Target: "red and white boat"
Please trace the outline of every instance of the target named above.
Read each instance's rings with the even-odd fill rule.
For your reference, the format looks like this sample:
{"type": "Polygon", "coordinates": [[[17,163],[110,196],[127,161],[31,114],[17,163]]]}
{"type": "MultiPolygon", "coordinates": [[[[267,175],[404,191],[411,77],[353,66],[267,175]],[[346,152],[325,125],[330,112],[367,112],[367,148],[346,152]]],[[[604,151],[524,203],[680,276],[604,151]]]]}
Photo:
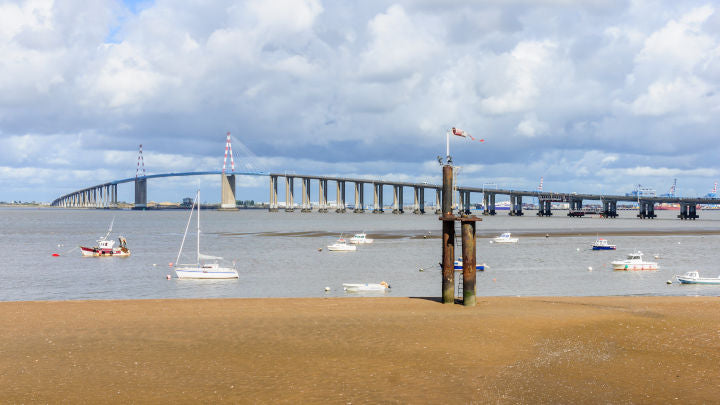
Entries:
{"type": "Polygon", "coordinates": [[[107,234],[98,240],[97,241],[97,246],[91,247],[79,246],[83,257],[112,257],[110,256],[126,257],[130,255],[130,251],[127,247],[126,239],[122,236],[118,236],[119,247],[114,247],[115,241],[107,238],[111,232],[114,221],[114,218],[107,233],[107,234]]]}

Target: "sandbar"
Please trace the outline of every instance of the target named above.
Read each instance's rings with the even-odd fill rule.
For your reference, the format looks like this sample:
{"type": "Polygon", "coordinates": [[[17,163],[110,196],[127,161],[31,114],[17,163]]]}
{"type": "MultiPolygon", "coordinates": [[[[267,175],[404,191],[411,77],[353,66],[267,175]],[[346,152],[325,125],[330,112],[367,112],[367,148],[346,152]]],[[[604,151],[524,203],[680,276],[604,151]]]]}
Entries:
{"type": "Polygon", "coordinates": [[[432,298],[378,298],[246,299],[0,302],[0,403],[530,403],[717,403],[720,390],[720,297],[478,297],[478,306],[444,305],[432,298]]]}

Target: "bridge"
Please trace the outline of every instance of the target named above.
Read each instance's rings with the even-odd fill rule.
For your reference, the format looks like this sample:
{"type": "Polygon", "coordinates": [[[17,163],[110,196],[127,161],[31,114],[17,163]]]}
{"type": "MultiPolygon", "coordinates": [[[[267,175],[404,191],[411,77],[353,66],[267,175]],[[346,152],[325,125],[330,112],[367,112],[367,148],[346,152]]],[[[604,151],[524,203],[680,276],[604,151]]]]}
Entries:
{"type": "MultiPolygon", "coordinates": [[[[428,183],[401,182],[383,179],[374,179],[280,173],[268,173],[260,171],[234,171],[229,133],[226,145],[226,158],[230,148],[232,170],[225,172],[225,163],[222,171],[207,171],[155,174],[151,175],[140,174],[140,163],[144,164],[141,144],[137,176],[96,185],[61,196],[52,202],[51,206],[73,208],[117,208],[117,184],[135,182],[134,209],[144,209],[147,205],[147,180],[166,177],[219,175],[221,183],[221,209],[236,210],[235,175],[267,176],[269,180],[269,212],[276,212],[280,210],[278,187],[279,180],[284,178],[285,188],[284,210],[290,212],[295,211],[295,179],[302,184],[300,212],[311,212],[313,208],[311,202],[311,186],[313,181],[317,183],[318,197],[317,212],[328,212],[331,207],[328,203],[329,184],[335,184],[336,198],[335,211],[341,213],[347,212],[346,186],[349,182],[354,187],[354,203],[351,210],[356,213],[365,212],[365,185],[371,185],[373,192],[373,213],[384,213],[384,189],[391,186],[393,199],[392,212],[399,215],[405,212],[404,191],[407,187],[413,190],[412,213],[425,214],[425,195],[428,190],[434,191],[436,214],[442,202],[442,186],[428,183]]],[[[655,204],[679,204],[679,219],[698,219],[697,205],[720,205],[720,198],[687,198],[670,196],[616,195],[565,193],[472,187],[459,185],[455,187],[459,212],[470,213],[472,193],[483,194],[483,215],[496,215],[496,197],[500,195],[509,196],[510,200],[509,216],[523,216],[523,197],[538,198],[538,216],[552,216],[552,202],[564,202],[569,204],[569,216],[582,216],[584,201],[599,201],[602,207],[600,214],[608,219],[617,217],[617,203],[628,202],[638,205],[638,218],[655,218],[655,204]]]]}

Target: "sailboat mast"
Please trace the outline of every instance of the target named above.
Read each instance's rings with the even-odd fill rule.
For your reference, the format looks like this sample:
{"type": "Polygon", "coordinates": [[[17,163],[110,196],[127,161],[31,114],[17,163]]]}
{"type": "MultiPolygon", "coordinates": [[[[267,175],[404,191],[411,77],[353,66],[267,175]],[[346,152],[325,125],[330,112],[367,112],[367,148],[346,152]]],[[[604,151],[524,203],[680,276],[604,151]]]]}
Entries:
{"type": "Polygon", "coordinates": [[[198,189],[196,199],[197,197],[198,205],[197,226],[197,260],[198,266],[200,263],[200,204],[200,192],[198,189]]]}

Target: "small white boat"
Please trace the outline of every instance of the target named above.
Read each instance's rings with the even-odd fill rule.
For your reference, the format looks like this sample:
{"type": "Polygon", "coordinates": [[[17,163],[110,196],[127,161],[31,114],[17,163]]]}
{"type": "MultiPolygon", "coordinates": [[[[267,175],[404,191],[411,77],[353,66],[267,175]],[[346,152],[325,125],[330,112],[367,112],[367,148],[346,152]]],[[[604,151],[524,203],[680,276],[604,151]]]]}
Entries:
{"type": "Polygon", "coordinates": [[[680,283],[685,284],[720,284],[720,276],[714,278],[708,277],[700,277],[698,271],[690,271],[681,276],[677,274],[675,277],[680,283]]]}
{"type": "Polygon", "coordinates": [[[350,292],[375,291],[385,291],[391,287],[387,282],[383,281],[379,283],[359,283],[355,284],[351,283],[343,283],[343,290],[350,292]]]}
{"type": "Polygon", "coordinates": [[[606,239],[598,239],[593,243],[592,248],[592,250],[614,250],[616,249],[616,245],[610,245],[606,239]]]}
{"type": "Polygon", "coordinates": [[[359,233],[354,235],[349,241],[353,244],[368,244],[373,243],[374,239],[368,239],[366,233],[362,232],[364,233],[359,233]]]}
{"type": "Polygon", "coordinates": [[[624,260],[619,260],[611,262],[614,270],[657,270],[658,266],[656,262],[649,262],[642,260],[643,253],[639,251],[626,255],[628,257],[624,260]]]}
{"type": "Polygon", "coordinates": [[[118,236],[119,247],[114,247],[115,241],[108,238],[112,230],[114,222],[114,217],[107,233],[97,241],[97,246],[91,247],[80,246],[80,250],[83,257],[126,257],[130,255],[130,251],[127,247],[126,239],[122,236],[118,236]]]}
{"type": "Polygon", "coordinates": [[[491,242],[496,243],[517,243],[519,239],[511,237],[511,233],[509,232],[505,232],[500,235],[500,236],[493,238],[491,242]]]}
{"type": "Polygon", "coordinates": [[[225,267],[221,267],[217,261],[223,259],[222,257],[207,255],[200,253],[200,218],[199,189],[193,204],[180,248],[174,267],[176,274],[179,279],[231,279],[238,278],[238,272],[233,268],[225,267]],[[197,204],[197,259],[195,264],[177,264],[181,257],[182,251],[192,217],[192,212],[197,204]],[[211,263],[203,263],[200,261],[214,261],[211,263]]]}
{"type": "Polygon", "coordinates": [[[326,246],[329,251],[356,251],[357,247],[355,245],[351,245],[347,244],[347,241],[341,237],[334,244],[326,246]]]}

